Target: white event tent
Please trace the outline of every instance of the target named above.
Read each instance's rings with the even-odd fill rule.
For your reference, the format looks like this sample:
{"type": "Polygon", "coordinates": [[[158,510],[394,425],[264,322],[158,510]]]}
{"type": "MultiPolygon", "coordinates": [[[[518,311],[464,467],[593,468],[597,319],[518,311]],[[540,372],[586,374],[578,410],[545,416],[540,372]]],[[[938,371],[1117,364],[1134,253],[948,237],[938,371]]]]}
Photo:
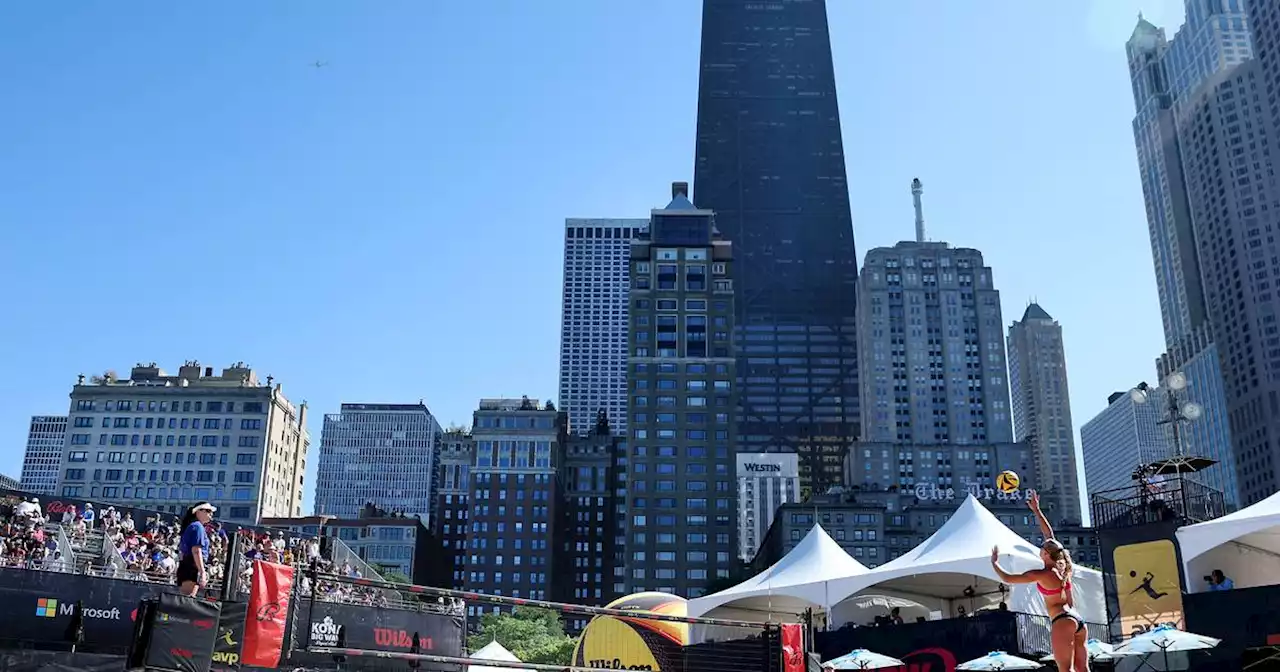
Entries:
{"type": "Polygon", "coordinates": [[[757,621],[777,618],[793,622],[809,608],[826,610],[837,593],[828,586],[835,580],[866,573],[868,569],[852,557],[818,524],[789,553],[771,567],[742,583],[714,594],[690,600],[687,605],[687,612],[690,617],[706,616],[757,621]]]}
{"type": "Polygon", "coordinates": [[[1186,576],[1188,592],[1201,592],[1208,589],[1202,577],[1219,568],[1240,588],[1280,584],[1280,492],[1255,504],[1223,517],[1179,528],[1176,532],[1186,576]]]}
{"type": "MultiPolygon", "coordinates": [[[[1002,566],[1008,572],[1018,573],[1044,567],[1038,548],[1004,525],[970,494],[939,530],[911,551],[877,568],[830,582],[829,593],[833,606],[853,596],[874,594],[907,599],[949,616],[957,615],[956,606],[965,605],[971,611],[1001,602],[1000,582],[990,563],[992,546],[999,546],[1002,566]],[[966,588],[973,588],[973,598],[964,596],[966,588]]],[[[1076,565],[1073,576],[1075,606],[1088,622],[1107,623],[1102,577],[1097,570],[1076,565]]],[[[1048,614],[1034,584],[1018,584],[1010,587],[1006,602],[1011,611],[1043,615],[1048,614]]],[[[837,607],[836,615],[845,611],[837,607]]]]}
{"type": "MultiPolygon", "coordinates": [[[[523,662],[496,640],[469,655],[471,659],[476,660],[494,661],[495,663],[510,662],[523,662]]],[[[467,672],[523,672],[523,668],[516,668],[505,666],[489,666],[472,664],[467,667],[467,672]]]]}

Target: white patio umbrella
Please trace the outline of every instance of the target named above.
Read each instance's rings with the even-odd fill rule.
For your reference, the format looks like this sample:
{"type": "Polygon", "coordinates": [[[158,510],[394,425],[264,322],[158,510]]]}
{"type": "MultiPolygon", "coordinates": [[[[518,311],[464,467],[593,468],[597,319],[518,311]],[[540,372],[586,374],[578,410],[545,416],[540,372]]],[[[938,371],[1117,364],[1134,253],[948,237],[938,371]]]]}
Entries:
{"type": "Polygon", "coordinates": [[[999,651],[994,651],[983,657],[968,661],[957,666],[956,670],[989,671],[1020,670],[1039,670],[1043,665],[1039,662],[1025,659],[999,651]]]}
{"type": "MultiPolygon", "coordinates": [[[[1109,661],[1115,658],[1130,655],[1143,655],[1135,652],[1115,652],[1113,646],[1095,638],[1090,638],[1086,644],[1086,649],[1090,662],[1097,661],[1109,661]]],[[[1052,652],[1042,657],[1040,660],[1046,662],[1052,662],[1054,659],[1052,652]]]]}
{"type": "Polygon", "coordinates": [[[822,663],[822,667],[839,670],[862,670],[904,666],[904,662],[898,659],[869,651],[865,649],[856,649],[849,653],[826,662],[822,663]]]}
{"type": "Polygon", "coordinates": [[[1220,643],[1221,639],[1184,632],[1170,625],[1161,625],[1145,633],[1136,636],[1113,650],[1115,655],[1137,654],[1146,655],[1162,652],[1165,662],[1165,668],[1168,669],[1168,652],[1176,652],[1212,649],[1220,643]]]}

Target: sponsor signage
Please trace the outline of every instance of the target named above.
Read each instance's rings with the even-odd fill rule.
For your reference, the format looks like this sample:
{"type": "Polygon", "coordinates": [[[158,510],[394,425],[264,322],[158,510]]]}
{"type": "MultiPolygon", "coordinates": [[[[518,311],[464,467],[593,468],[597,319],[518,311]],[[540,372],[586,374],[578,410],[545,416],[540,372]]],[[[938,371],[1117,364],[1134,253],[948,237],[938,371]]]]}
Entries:
{"type": "MultiPolygon", "coordinates": [[[[173,589],[169,586],[59,573],[0,568],[0,624],[4,624],[2,639],[26,642],[31,648],[62,650],[66,645],[64,638],[78,600],[84,606],[84,638],[80,652],[125,655],[133,635],[133,621],[139,602],[173,589]]],[[[310,617],[313,646],[336,646],[340,626],[345,628],[345,645],[355,648],[389,651],[406,651],[411,647],[413,634],[418,633],[423,650],[451,656],[462,656],[463,621],[457,617],[359,605],[299,600],[297,637],[304,637],[302,627],[310,617]]],[[[197,618],[161,608],[157,621],[166,613],[172,619],[184,618],[191,622],[185,626],[205,633],[217,629],[213,655],[214,668],[251,669],[241,663],[245,621],[256,617],[247,611],[247,603],[226,603],[218,618],[197,618]]],[[[311,656],[295,651],[300,664],[331,665],[330,656],[311,656]]],[[[292,629],[286,628],[286,648],[292,629]]]]}
{"type": "Polygon", "coordinates": [[[224,602],[219,618],[218,633],[212,658],[213,669],[238,668],[240,660],[240,648],[243,637],[244,622],[247,614],[247,605],[242,602],[224,602]]]}
{"type": "MultiPolygon", "coordinates": [[[[44,618],[55,618],[59,616],[73,616],[76,608],[75,603],[60,602],[55,598],[38,598],[36,602],[36,616],[44,618]]],[[[113,607],[109,609],[103,608],[95,608],[86,606],[81,609],[81,616],[86,619],[120,620],[121,612],[119,608],[113,607]]]]}
{"type": "Polygon", "coordinates": [[[949,501],[958,498],[963,498],[970,494],[981,500],[1014,501],[1022,501],[1033,491],[1029,489],[1019,489],[1008,493],[974,483],[967,484],[959,490],[949,487],[941,487],[932,483],[919,483],[914,486],[913,493],[916,499],[923,501],[949,501]]]}
{"type": "Polygon", "coordinates": [[[339,627],[333,620],[332,616],[325,616],[322,621],[312,623],[310,628],[311,638],[311,645],[315,646],[330,647],[337,647],[339,643],[339,627]]]}

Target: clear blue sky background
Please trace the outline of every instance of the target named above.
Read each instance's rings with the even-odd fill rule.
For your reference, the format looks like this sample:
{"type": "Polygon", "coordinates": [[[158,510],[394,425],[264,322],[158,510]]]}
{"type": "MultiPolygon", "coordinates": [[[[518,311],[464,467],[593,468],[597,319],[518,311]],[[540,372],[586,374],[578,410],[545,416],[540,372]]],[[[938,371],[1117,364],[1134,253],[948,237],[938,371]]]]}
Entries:
{"type": "MultiPolygon", "coordinates": [[[[220,368],[240,359],[282,382],[290,399],[309,402],[313,477],[322,415],[345,401],[426,402],[443,422],[465,422],[480,396],[556,397],[562,229],[565,216],[641,217],[667,201],[669,181],[692,178],[700,14],[699,0],[246,1],[208,4],[88,0],[76,3],[11,2],[0,5],[0,329],[0,472],[18,475],[30,415],[65,413],[74,377],[151,360],[170,370],[189,357],[220,368]]],[[[1162,335],[1130,123],[1133,107],[1123,48],[1139,11],[1170,29],[1182,22],[1179,0],[983,0],[976,2],[828,0],[858,252],[913,236],[909,181],[923,179],[929,236],[982,250],[995,271],[1008,323],[1035,297],[1065,328],[1076,426],[1104,407],[1107,394],[1153,378],[1162,335]]]]}

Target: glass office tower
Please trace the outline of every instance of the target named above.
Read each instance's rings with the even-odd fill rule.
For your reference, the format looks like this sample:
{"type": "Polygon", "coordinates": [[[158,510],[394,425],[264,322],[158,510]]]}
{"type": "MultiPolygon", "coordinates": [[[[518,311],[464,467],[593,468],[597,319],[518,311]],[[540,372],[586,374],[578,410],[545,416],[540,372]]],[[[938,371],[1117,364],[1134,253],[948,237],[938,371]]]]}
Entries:
{"type": "Polygon", "coordinates": [[[739,393],[737,449],[744,452],[799,452],[802,490],[811,491],[839,483],[844,452],[858,434],[858,418],[855,302],[857,269],[825,0],[766,2],[739,0],[704,0],[694,195],[698,207],[714,211],[719,231],[734,244],[737,269],[735,303],[739,393]]]}

